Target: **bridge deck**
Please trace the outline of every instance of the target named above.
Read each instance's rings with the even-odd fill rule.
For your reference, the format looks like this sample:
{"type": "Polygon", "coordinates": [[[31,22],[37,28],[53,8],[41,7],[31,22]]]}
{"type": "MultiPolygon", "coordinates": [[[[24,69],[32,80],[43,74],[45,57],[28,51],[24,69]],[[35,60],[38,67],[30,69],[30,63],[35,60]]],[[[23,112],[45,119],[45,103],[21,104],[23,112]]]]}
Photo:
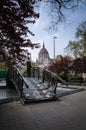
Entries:
{"type": "Polygon", "coordinates": [[[29,88],[23,87],[23,92],[25,99],[37,100],[41,100],[50,99],[54,97],[55,97],[55,95],[53,91],[54,91],[54,90],[53,86],[52,88],[48,88],[48,85],[45,83],[43,83],[39,80],[35,78],[25,78],[26,83],[28,84],[29,88]]]}

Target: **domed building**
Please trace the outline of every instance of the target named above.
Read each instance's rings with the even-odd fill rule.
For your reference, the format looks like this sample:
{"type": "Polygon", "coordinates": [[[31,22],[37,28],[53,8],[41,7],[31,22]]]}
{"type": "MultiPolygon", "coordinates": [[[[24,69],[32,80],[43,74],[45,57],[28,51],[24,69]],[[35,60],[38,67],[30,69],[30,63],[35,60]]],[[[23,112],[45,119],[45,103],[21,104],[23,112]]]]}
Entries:
{"type": "Polygon", "coordinates": [[[44,43],[43,42],[43,46],[39,52],[38,56],[37,65],[41,67],[46,67],[50,66],[52,60],[50,59],[49,54],[46,48],[45,47],[44,43]]]}

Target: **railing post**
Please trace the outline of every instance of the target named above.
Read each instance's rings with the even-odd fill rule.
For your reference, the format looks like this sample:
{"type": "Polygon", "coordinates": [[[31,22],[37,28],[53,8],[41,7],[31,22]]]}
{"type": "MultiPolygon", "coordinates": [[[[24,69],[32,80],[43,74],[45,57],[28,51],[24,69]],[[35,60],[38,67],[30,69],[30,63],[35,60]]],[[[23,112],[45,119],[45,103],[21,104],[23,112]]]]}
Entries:
{"type": "Polygon", "coordinates": [[[39,66],[38,69],[38,80],[40,76],[39,66]]]}
{"type": "Polygon", "coordinates": [[[45,76],[45,71],[43,69],[43,74],[42,81],[44,84],[45,76]]]}
{"type": "Polygon", "coordinates": [[[22,78],[22,83],[20,93],[20,97],[22,98],[23,86],[23,80],[22,78]]]}
{"type": "Polygon", "coordinates": [[[35,77],[35,68],[33,66],[32,71],[32,76],[35,77]]]}
{"type": "Polygon", "coordinates": [[[50,87],[51,77],[51,73],[48,78],[48,87],[50,87]]]}
{"type": "Polygon", "coordinates": [[[27,64],[27,76],[30,77],[31,77],[31,61],[28,61],[27,64]]]}
{"type": "Polygon", "coordinates": [[[55,86],[54,93],[56,96],[56,92],[57,86],[55,86]]]}

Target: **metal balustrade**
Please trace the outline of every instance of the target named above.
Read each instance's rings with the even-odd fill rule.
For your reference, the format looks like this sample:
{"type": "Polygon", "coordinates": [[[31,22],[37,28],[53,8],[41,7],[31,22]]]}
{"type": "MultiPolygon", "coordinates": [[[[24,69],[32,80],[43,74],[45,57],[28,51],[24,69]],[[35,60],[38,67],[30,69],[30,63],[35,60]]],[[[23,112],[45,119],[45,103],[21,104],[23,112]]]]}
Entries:
{"type": "Polygon", "coordinates": [[[29,87],[28,84],[26,84],[24,77],[22,75],[19,70],[15,67],[11,67],[11,69],[10,67],[7,73],[6,83],[9,88],[11,82],[16,88],[18,92],[20,97],[22,98],[23,96],[23,86],[28,87],[29,87]]]}
{"type": "MultiPolygon", "coordinates": [[[[30,71],[29,77],[24,77],[19,70],[15,67],[11,67],[11,69],[10,67],[7,73],[6,83],[8,87],[11,86],[12,88],[12,84],[15,86],[19,94],[20,98],[22,98],[25,103],[25,101],[34,100],[40,100],[44,101],[42,100],[52,99],[56,97],[56,89],[58,86],[58,80],[60,80],[63,84],[68,85],[67,83],[54,73],[46,69],[41,68],[37,67],[31,67],[29,73],[30,71]]],[[[27,74],[28,76],[28,71],[27,74]]]]}
{"type": "Polygon", "coordinates": [[[35,77],[41,80],[41,82],[44,82],[42,83],[46,82],[48,85],[48,87],[54,86],[57,87],[57,85],[58,81],[59,81],[66,85],[67,87],[68,85],[68,83],[66,82],[61,78],[54,73],[47,69],[36,67],[32,67],[31,70],[31,76],[34,77],[35,77]]]}

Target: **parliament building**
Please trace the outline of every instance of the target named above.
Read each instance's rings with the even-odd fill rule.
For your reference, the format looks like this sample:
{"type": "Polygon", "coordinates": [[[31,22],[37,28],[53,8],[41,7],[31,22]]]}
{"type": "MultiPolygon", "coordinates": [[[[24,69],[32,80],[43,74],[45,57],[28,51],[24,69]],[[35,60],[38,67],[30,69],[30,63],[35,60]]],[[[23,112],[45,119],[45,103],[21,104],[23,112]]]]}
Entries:
{"type": "Polygon", "coordinates": [[[45,47],[44,43],[43,42],[43,46],[39,52],[37,62],[36,60],[36,65],[40,67],[49,67],[53,62],[53,58],[52,60],[49,56],[49,54],[46,48],[45,47]]]}

